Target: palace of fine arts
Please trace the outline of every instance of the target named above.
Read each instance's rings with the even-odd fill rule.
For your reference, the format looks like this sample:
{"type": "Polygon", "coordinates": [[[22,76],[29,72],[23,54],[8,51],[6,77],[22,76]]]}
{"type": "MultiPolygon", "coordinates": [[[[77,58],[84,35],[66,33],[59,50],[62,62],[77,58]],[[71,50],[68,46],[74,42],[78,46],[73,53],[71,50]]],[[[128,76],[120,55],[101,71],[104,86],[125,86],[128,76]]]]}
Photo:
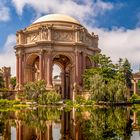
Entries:
{"type": "Polygon", "coordinates": [[[5,0],[5,2],[0,2],[0,46],[2,46],[0,53],[0,140],[136,140],[140,139],[140,70],[138,70],[139,64],[139,50],[140,44],[139,40],[140,28],[140,20],[137,12],[139,9],[139,2],[125,2],[120,0],[116,1],[92,0],[94,1],[72,0],[54,0],[50,1],[46,0],[37,1],[27,0],[10,0],[12,1],[5,0]],[[138,16],[131,16],[136,14],[138,16]]]}
{"type": "Polygon", "coordinates": [[[95,65],[90,59],[90,56],[94,55],[100,52],[100,50],[98,47],[98,36],[93,34],[95,33],[90,34],[85,27],[84,27],[76,20],[71,17],[65,15],[57,14],[48,15],[42,17],[38,19],[34,22],[28,27],[22,30],[19,30],[16,35],[17,37],[17,42],[15,47],[16,51],[17,71],[17,82],[16,89],[21,90],[24,85],[29,82],[37,80],[44,80],[46,84],[46,89],[54,89],[52,73],[53,65],[56,64],[60,67],[61,71],[61,77],[60,75],[61,83],[60,87],[61,93],[63,98],[72,98],[73,88],[74,90],[74,83],[81,91],[83,87],[82,76],[86,68],[89,68],[95,65]]]}

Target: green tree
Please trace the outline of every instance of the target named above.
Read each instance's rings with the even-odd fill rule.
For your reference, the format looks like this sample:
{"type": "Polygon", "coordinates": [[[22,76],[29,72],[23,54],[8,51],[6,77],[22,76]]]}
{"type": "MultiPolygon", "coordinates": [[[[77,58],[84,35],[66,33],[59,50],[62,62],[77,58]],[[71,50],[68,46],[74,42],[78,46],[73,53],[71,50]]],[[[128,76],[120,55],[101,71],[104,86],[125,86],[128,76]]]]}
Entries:
{"type": "Polygon", "coordinates": [[[59,94],[54,91],[46,91],[46,86],[45,81],[41,80],[39,81],[37,81],[28,83],[24,86],[24,90],[23,97],[28,100],[32,100],[35,101],[40,104],[54,104],[59,101],[60,101],[61,98],[60,94],[59,94]]]}
{"type": "Polygon", "coordinates": [[[52,91],[47,91],[42,94],[40,94],[38,102],[41,104],[54,104],[58,102],[58,100],[59,102],[61,98],[60,94],[56,93],[58,92],[52,91]]]}
{"type": "Polygon", "coordinates": [[[94,55],[96,56],[92,56],[92,60],[96,63],[97,67],[91,68],[86,70],[84,76],[84,85],[85,89],[89,90],[91,94],[91,98],[96,101],[107,101],[114,102],[125,101],[126,99],[127,88],[130,88],[131,86],[131,80],[132,76],[130,63],[129,63],[127,59],[126,58],[124,62],[123,59],[119,59],[119,60],[118,64],[113,64],[110,58],[105,55],[99,54],[94,55]]]}
{"type": "Polygon", "coordinates": [[[46,90],[46,88],[45,81],[41,80],[39,81],[31,82],[26,84],[24,87],[24,97],[29,100],[39,101],[38,100],[39,96],[43,94],[46,90]]]}
{"type": "Polygon", "coordinates": [[[16,77],[11,77],[10,80],[10,85],[11,83],[13,90],[15,88],[16,84],[16,77]]]}
{"type": "Polygon", "coordinates": [[[124,76],[126,84],[127,87],[130,88],[132,87],[132,81],[131,83],[132,76],[132,72],[131,65],[127,59],[126,58],[123,64],[123,68],[124,76]]]}
{"type": "Polygon", "coordinates": [[[4,81],[2,76],[0,74],[0,88],[4,88],[4,81]]]}

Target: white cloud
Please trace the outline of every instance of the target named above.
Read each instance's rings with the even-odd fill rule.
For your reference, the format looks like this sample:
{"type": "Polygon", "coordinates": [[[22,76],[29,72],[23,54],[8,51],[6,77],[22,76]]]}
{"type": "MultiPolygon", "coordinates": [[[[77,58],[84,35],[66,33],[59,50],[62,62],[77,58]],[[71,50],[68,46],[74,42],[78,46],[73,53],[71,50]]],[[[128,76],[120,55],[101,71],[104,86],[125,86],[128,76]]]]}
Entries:
{"type": "Polygon", "coordinates": [[[138,70],[140,66],[140,28],[137,28],[133,30],[125,30],[122,28],[115,29],[110,31],[109,30],[93,28],[91,29],[90,27],[90,30],[94,31],[95,33],[99,35],[99,46],[102,50],[102,54],[103,53],[111,57],[111,59],[115,62],[117,62],[119,58],[127,58],[130,62],[134,71],[138,70]]]}
{"type": "Polygon", "coordinates": [[[14,50],[13,46],[15,45],[16,39],[15,35],[11,34],[7,37],[7,38],[6,42],[2,51],[0,54],[0,68],[4,66],[10,67],[9,66],[11,67],[11,71],[12,75],[15,75],[16,61],[14,50]]]}
{"type": "Polygon", "coordinates": [[[10,18],[10,14],[9,16],[10,10],[10,9],[4,5],[4,4],[1,0],[0,3],[0,21],[8,21],[10,18]]]}
{"type": "Polygon", "coordinates": [[[36,14],[40,16],[43,12],[43,14],[52,13],[60,13],[67,14],[76,18],[80,20],[80,21],[84,21],[86,19],[90,16],[96,16],[99,14],[103,14],[106,10],[110,10],[114,7],[112,3],[106,2],[101,1],[103,0],[96,0],[98,1],[92,0],[94,1],[88,0],[87,0],[82,3],[78,3],[77,1],[73,0],[51,0],[51,3],[50,0],[38,0],[40,1],[34,0],[12,0],[12,2],[14,5],[18,14],[21,15],[22,15],[23,10],[25,6],[29,6],[33,8],[36,12],[36,14]]]}

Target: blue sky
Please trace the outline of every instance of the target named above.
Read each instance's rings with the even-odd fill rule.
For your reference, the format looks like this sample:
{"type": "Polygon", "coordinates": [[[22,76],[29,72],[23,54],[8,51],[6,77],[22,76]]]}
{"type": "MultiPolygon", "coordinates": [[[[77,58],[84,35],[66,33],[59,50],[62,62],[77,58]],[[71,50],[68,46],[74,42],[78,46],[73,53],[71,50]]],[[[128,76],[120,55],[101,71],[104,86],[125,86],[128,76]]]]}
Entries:
{"type": "Polygon", "coordinates": [[[12,74],[15,75],[15,56],[13,47],[15,44],[15,35],[17,31],[24,28],[28,26],[35,20],[41,16],[52,13],[61,13],[69,15],[79,20],[90,32],[94,32],[99,35],[99,46],[102,50],[102,52],[110,56],[115,63],[119,57],[128,58],[132,65],[132,67],[136,72],[140,66],[140,58],[139,54],[140,50],[140,0],[50,0],[0,0],[0,67],[4,66],[4,65],[12,67],[12,74]]]}

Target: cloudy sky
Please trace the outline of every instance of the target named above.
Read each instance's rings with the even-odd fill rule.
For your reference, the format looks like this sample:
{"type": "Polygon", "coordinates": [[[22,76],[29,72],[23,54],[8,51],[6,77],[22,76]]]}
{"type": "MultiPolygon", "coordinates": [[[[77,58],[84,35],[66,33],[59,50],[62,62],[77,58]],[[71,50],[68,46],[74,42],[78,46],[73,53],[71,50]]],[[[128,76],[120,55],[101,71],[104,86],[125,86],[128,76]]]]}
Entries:
{"type": "Polygon", "coordinates": [[[52,13],[61,13],[69,15],[75,18],[81,22],[85,27],[89,29],[89,32],[93,32],[99,35],[99,48],[101,48],[103,53],[111,57],[111,59],[115,62],[120,58],[127,58],[131,63],[132,67],[134,71],[138,71],[140,67],[140,0],[0,0],[0,67],[5,66],[12,66],[12,74],[15,75],[15,52],[13,48],[15,44],[15,35],[17,30],[23,29],[28,26],[34,21],[41,16],[52,13]]]}

